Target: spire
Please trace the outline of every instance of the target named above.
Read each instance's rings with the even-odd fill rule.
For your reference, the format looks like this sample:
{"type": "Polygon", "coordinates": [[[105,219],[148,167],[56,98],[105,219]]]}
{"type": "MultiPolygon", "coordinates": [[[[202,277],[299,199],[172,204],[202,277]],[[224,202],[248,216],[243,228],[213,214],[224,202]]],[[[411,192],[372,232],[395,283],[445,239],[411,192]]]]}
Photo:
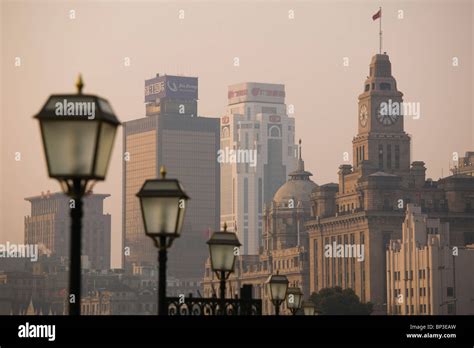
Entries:
{"type": "Polygon", "coordinates": [[[309,180],[309,176],[312,176],[312,173],[308,172],[305,171],[304,162],[302,158],[302,141],[303,140],[299,139],[298,152],[298,158],[296,170],[292,172],[289,174],[290,178],[290,180],[309,180]]]}
{"type": "Polygon", "coordinates": [[[299,142],[299,158],[301,161],[302,157],[302,141],[300,137],[299,142]]]}

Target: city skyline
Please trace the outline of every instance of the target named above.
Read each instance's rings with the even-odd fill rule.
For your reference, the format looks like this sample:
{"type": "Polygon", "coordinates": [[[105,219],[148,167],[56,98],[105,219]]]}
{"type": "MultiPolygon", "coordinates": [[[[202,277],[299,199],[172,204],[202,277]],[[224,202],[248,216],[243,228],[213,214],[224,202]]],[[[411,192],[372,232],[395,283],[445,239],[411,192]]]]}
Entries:
{"type": "MultiPolygon", "coordinates": [[[[226,107],[227,87],[231,84],[248,81],[279,83],[285,84],[287,104],[295,105],[296,139],[304,138],[306,167],[314,174],[314,180],[319,183],[337,181],[334,168],[352,162],[350,139],[356,132],[357,109],[354,101],[361,89],[363,79],[367,74],[367,61],[378,48],[378,26],[370,19],[378,2],[342,7],[307,3],[258,4],[253,12],[248,11],[250,4],[235,3],[236,11],[249,21],[233,44],[227,42],[233,28],[224,28],[224,23],[233,23],[231,7],[220,7],[214,3],[212,12],[203,4],[184,4],[184,19],[178,19],[180,5],[160,4],[167,10],[155,15],[178,30],[177,39],[161,38],[173,48],[158,50],[164,58],[144,44],[149,31],[152,3],[130,9],[144,28],[135,30],[132,34],[145,37],[128,47],[108,48],[99,62],[77,52],[93,48],[79,40],[92,34],[89,24],[101,16],[106,16],[108,25],[97,32],[104,38],[112,37],[117,42],[132,29],[128,25],[119,26],[121,18],[116,7],[95,4],[75,5],[77,19],[69,19],[70,6],[64,5],[38,7],[31,3],[2,3],[2,37],[14,32],[18,40],[2,41],[2,114],[1,121],[2,187],[0,241],[21,241],[23,216],[28,212],[23,198],[48,190],[55,192],[60,189],[56,182],[48,181],[36,123],[31,118],[39,109],[50,92],[73,91],[73,82],[79,69],[85,75],[85,92],[101,94],[109,100],[122,121],[128,121],[144,114],[143,81],[157,72],[180,73],[200,77],[200,114],[213,117],[223,116],[226,107]],[[22,42],[38,42],[36,30],[26,31],[21,26],[32,11],[39,11],[31,26],[43,31],[47,20],[52,31],[58,25],[71,25],[70,43],[61,31],[43,45],[24,48],[22,42]],[[182,53],[183,47],[211,49],[214,44],[224,45],[219,52],[203,53],[202,58],[182,53]],[[70,59],[71,64],[58,65],[54,43],[56,39],[69,49],[61,59],[70,59]],[[223,29],[219,35],[212,33],[212,24],[203,23],[202,16],[213,18],[223,29]],[[325,24],[334,28],[331,34],[322,35],[325,24]],[[361,30],[357,32],[347,30],[356,21],[361,30]],[[22,66],[14,67],[15,56],[22,58],[22,66]],[[199,44],[194,43],[197,34],[206,39],[199,44]],[[311,14],[326,12],[314,22],[311,14]],[[264,31],[255,30],[259,23],[266,23],[264,31]],[[14,161],[16,151],[21,152],[21,162],[14,161]],[[290,20],[287,13],[294,8],[295,18],[290,20]],[[297,64],[285,69],[293,56],[297,64]],[[177,58],[180,69],[168,63],[177,58]],[[234,67],[234,57],[239,57],[240,67],[234,67]],[[343,160],[343,152],[349,152],[348,162],[343,160]],[[35,87],[25,93],[24,84],[35,87]],[[313,137],[315,129],[325,137],[313,137]],[[41,18],[41,11],[50,11],[48,16],[41,18]],[[126,56],[130,58],[130,66],[124,66],[126,56]],[[349,57],[349,66],[344,66],[344,57],[349,57]],[[110,78],[118,78],[117,83],[111,85],[110,78]],[[266,52],[258,50],[265,42],[266,52]],[[336,38],[346,38],[343,45],[336,38]],[[22,102],[26,94],[30,103],[22,102]],[[287,45],[280,45],[283,38],[287,45]]],[[[413,160],[424,159],[430,177],[448,176],[452,153],[457,151],[460,157],[474,146],[472,138],[472,67],[468,62],[472,62],[472,32],[466,36],[473,7],[469,3],[458,1],[456,6],[438,4],[426,14],[420,4],[397,5],[384,3],[384,50],[390,55],[400,88],[405,94],[405,100],[421,103],[421,116],[420,120],[406,119],[405,128],[413,137],[413,160]],[[428,40],[420,47],[415,46],[426,33],[412,32],[413,28],[425,27],[428,40]],[[399,8],[404,10],[405,19],[397,19],[399,8]],[[459,66],[453,68],[452,57],[459,57],[459,66]]],[[[95,192],[111,194],[104,212],[112,214],[112,266],[120,266],[121,224],[121,132],[117,137],[107,181],[97,185],[95,192]]],[[[118,8],[129,6],[121,3],[118,8]]]]}

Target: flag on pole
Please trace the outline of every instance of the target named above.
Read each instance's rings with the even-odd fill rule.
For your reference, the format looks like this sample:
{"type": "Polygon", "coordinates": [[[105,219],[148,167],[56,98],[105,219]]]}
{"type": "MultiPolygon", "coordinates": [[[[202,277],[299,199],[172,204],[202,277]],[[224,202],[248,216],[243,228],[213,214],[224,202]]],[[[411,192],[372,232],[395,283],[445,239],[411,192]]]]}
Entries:
{"type": "Polygon", "coordinates": [[[381,17],[381,9],[379,9],[379,11],[372,16],[372,19],[375,20],[381,17]]]}

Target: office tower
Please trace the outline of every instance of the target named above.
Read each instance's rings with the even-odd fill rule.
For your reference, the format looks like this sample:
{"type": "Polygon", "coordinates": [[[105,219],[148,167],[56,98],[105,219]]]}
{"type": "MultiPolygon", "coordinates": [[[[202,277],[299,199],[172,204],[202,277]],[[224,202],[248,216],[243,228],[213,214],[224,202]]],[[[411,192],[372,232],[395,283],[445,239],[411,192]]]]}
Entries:
{"type": "Polygon", "coordinates": [[[160,165],[166,166],[167,177],[178,179],[191,199],[188,203],[181,237],[175,240],[168,254],[168,271],[169,277],[193,283],[202,278],[202,267],[208,254],[207,240],[210,231],[219,227],[219,205],[220,169],[217,160],[217,153],[219,146],[219,118],[197,117],[198,79],[194,77],[163,75],[145,81],[146,117],[124,122],[123,143],[124,158],[123,167],[123,245],[124,249],[123,266],[130,271],[134,265],[157,265],[157,251],[151,239],[144,234],[142,217],[138,199],[136,195],[146,179],[160,177],[160,165]]]}
{"type": "MultiPolygon", "coordinates": [[[[60,256],[69,256],[70,250],[70,216],[71,198],[62,193],[51,193],[49,191],[38,196],[24,198],[31,203],[31,215],[24,218],[24,228],[25,244],[38,244],[40,252],[60,256]]],[[[107,194],[89,194],[84,197],[84,216],[82,220],[82,255],[87,256],[91,268],[101,270],[110,269],[111,247],[111,215],[103,213],[103,207],[104,199],[111,196],[107,194]]]]}
{"type": "Polygon", "coordinates": [[[219,158],[221,165],[221,224],[226,223],[230,229],[236,229],[241,243],[243,254],[257,254],[262,244],[262,221],[264,204],[270,202],[278,188],[285,183],[289,172],[296,167],[295,123],[293,118],[288,116],[285,101],[285,85],[247,82],[230,86],[228,90],[228,104],[226,114],[221,117],[221,154],[219,158]]]}

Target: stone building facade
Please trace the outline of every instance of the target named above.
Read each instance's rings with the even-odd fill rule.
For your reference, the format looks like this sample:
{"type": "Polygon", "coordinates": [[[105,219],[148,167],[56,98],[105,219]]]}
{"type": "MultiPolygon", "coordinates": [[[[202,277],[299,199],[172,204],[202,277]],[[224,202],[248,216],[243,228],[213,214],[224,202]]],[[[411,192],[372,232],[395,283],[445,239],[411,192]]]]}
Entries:
{"type": "Polygon", "coordinates": [[[402,240],[391,240],[386,254],[387,258],[387,313],[393,315],[452,315],[457,314],[470,315],[474,314],[474,279],[471,274],[471,269],[474,262],[474,245],[468,245],[464,247],[449,246],[449,222],[440,222],[439,218],[433,219],[422,213],[420,208],[410,203],[407,207],[406,217],[402,229],[402,240]]]}
{"type": "Polygon", "coordinates": [[[393,106],[403,101],[403,95],[397,88],[396,81],[392,75],[391,63],[387,54],[376,54],[371,60],[369,75],[364,84],[364,91],[359,97],[358,133],[353,139],[353,164],[339,166],[339,182],[320,186],[314,190],[311,197],[313,219],[306,224],[309,236],[310,291],[314,292],[323,288],[339,286],[353,289],[363,302],[372,301],[375,305],[375,312],[386,313],[386,280],[385,249],[391,239],[400,239],[407,203],[417,203],[425,214],[450,223],[450,243],[454,245],[465,245],[474,241],[474,177],[462,175],[455,175],[435,181],[426,178],[426,168],[424,162],[411,160],[410,147],[411,138],[404,130],[403,104],[399,104],[398,112],[393,106]],[[350,255],[343,257],[325,257],[326,246],[334,244],[364,247],[364,257],[361,261],[350,255]]]}

